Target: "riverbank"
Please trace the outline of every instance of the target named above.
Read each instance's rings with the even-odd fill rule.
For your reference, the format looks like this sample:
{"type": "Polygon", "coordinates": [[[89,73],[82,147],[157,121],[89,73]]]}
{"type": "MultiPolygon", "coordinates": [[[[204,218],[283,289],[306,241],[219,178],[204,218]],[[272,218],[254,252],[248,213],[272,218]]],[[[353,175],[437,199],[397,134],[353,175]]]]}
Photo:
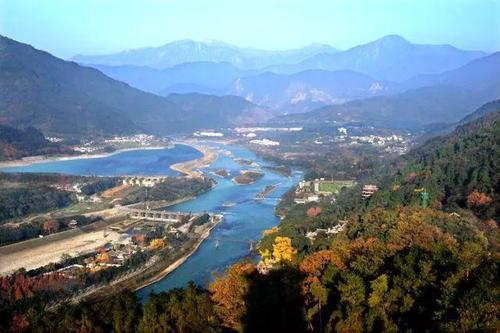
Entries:
{"type": "Polygon", "coordinates": [[[46,156],[42,155],[36,156],[25,157],[21,159],[8,161],[0,161],[0,168],[17,167],[29,166],[35,164],[45,163],[50,162],[65,161],[83,159],[88,159],[103,158],[115,155],[121,153],[130,151],[145,150],[153,150],[170,149],[176,146],[174,145],[168,145],[166,146],[155,146],[139,147],[119,149],[109,153],[87,154],[70,155],[58,156],[46,156]]]}
{"type": "Polygon", "coordinates": [[[204,241],[209,237],[212,230],[221,222],[222,222],[223,218],[212,224],[212,226],[203,233],[195,244],[191,251],[175,261],[168,266],[162,271],[156,275],[145,281],[134,289],[132,290],[136,291],[140,290],[147,286],[157,282],[161,280],[180,266],[191,256],[196,252],[204,241]]]}
{"type": "Polygon", "coordinates": [[[112,282],[108,285],[92,289],[83,294],[74,297],[71,301],[78,302],[83,300],[90,301],[98,300],[126,289],[129,290],[138,291],[161,280],[181,266],[187,259],[197,252],[202,243],[209,237],[212,230],[223,221],[223,217],[210,224],[207,229],[203,231],[199,238],[193,239],[193,242],[184,245],[185,249],[180,251],[182,252],[178,258],[175,254],[171,260],[163,258],[163,262],[156,262],[151,266],[120,278],[112,282]]]}
{"type": "Polygon", "coordinates": [[[177,163],[170,166],[170,170],[171,169],[184,175],[188,177],[197,177],[201,176],[200,172],[195,169],[199,169],[208,167],[218,159],[218,153],[208,147],[195,144],[181,142],[180,144],[188,145],[197,150],[204,155],[197,159],[189,161],[177,163]]]}

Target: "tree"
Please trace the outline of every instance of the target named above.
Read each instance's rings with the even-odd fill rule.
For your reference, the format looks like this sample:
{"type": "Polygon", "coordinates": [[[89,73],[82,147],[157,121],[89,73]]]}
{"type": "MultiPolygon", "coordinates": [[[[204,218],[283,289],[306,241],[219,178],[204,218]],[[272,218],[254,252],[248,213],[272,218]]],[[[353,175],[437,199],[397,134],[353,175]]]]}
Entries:
{"type": "Polygon", "coordinates": [[[276,263],[287,262],[292,262],[295,258],[297,251],[292,245],[291,238],[278,236],[275,239],[273,246],[273,258],[276,263]]]}
{"type": "Polygon", "coordinates": [[[150,248],[153,250],[161,249],[161,248],[165,247],[166,244],[164,239],[159,238],[151,240],[150,244],[150,248]]]}
{"type": "Polygon", "coordinates": [[[216,275],[215,281],[209,285],[209,290],[211,293],[211,299],[216,305],[217,312],[221,318],[224,325],[232,328],[239,329],[240,321],[245,311],[245,303],[244,298],[248,292],[249,284],[247,278],[249,274],[255,272],[255,268],[253,264],[244,262],[234,264],[226,271],[224,275],[216,275]]]}
{"type": "Polygon", "coordinates": [[[136,244],[141,245],[143,245],[145,241],[145,238],[144,234],[137,234],[133,236],[133,240],[136,244]]]}
{"type": "Polygon", "coordinates": [[[43,231],[46,233],[53,233],[58,231],[59,229],[59,222],[55,220],[47,220],[43,225],[43,231]]]}
{"type": "Polygon", "coordinates": [[[213,304],[208,293],[204,290],[197,288],[191,281],[185,289],[178,288],[173,290],[155,295],[151,295],[144,307],[144,314],[139,326],[139,332],[143,333],[176,332],[215,332],[221,323],[218,318],[213,304]]]}
{"type": "Polygon", "coordinates": [[[102,252],[97,255],[96,260],[101,263],[109,263],[111,262],[111,258],[109,254],[106,252],[102,252]]]}
{"type": "Polygon", "coordinates": [[[312,207],[307,210],[306,215],[309,217],[314,217],[318,216],[321,212],[322,211],[321,207],[312,207]]]}
{"type": "Polygon", "coordinates": [[[485,206],[491,203],[493,201],[490,197],[483,193],[477,191],[473,191],[468,195],[467,200],[467,205],[470,207],[478,207],[485,206]]]}

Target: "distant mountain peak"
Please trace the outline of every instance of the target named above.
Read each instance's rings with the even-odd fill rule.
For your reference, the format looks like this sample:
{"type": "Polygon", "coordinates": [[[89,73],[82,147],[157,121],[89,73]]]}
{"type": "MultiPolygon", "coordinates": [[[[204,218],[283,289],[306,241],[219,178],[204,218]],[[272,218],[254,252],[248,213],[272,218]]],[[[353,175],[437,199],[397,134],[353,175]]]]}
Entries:
{"type": "Polygon", "coordinates": [[[377,41],[382,41],[395,42],[410,43],[408,40],[401,36],[396,34],[391,34],[382,37],[376,40],[377,41]]]}
{"type": "Polygon", "coordinates": [[[366,44],[367,45],[375,45],[383,47],[405,47],[415,45],[403,37],[399,35],[387,35],[385,36],[380,38],[370,43],[366,44]]]}

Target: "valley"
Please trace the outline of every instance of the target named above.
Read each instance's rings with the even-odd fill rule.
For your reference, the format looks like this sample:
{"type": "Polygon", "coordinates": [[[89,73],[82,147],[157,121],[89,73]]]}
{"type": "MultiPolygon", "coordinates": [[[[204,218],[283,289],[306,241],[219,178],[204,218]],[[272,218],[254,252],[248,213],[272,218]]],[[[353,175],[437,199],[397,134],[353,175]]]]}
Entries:
{"type": "Polygon", "coordinates": [[[180,332],[495,332],[499,329],[500,205],[500,54],[494,19],[500,8],[491,2],[461,3],[335,1],[226,3],[210,2],[100,1],[76,4],[17,2],[5,0],[0,11],[0,283],[0,333],[55,332],[175,333],[180,332]]]}

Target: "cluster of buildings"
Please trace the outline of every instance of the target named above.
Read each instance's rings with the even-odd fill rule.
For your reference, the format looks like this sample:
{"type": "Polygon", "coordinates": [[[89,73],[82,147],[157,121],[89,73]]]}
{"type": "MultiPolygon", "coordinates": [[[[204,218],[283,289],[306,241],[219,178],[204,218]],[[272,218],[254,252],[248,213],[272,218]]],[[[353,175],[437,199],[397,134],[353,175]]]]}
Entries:
{"type": "Polygon", "coordinates": [[[267,139],[253,139],[255,140],[250,140],[250,143],[265,146],[278,146],[281,144],[277,141],[275,141],[267,139]]]}
{"type": "Polygon", "coordinates": [[[58,143],[64,141],[64,139],[62,138],[56,137],[52,137],[46,136],[45,139],[50,142],[54,143],[58,143]]]}
{"type": "Polygon", "coordinates": [[[73,150],[76,152],[83,153],[87,154],[94,153],[103,149],[103,147],[99,146],[94,146],[92,142],[88,143],[83,144],[85,145],[73,147],[73,150]]]}
{"type": "Polygon", "coordinates": [[[257,133],[263,133],[276,132],[280,133],[291,132],[296,132],[304,130],[302,127],[238,127],[233,129],[233,132],[238,136],[250,139],[249,143],[261,146],[268,147],[275,147],[280,145],[280,142],[276,140],[272,140],[268,138],[262,138],[262,136],[257,133]]]}
{"type": "Polygon", "coordinates": [[[123,185],[139,186],[144,187],[152,187],[158,184],[165,182],[168,178],[167,176],[156,176],[158,177],[150,176],[125,176],[122,181],[123,185]]]}
{"type": "MultiPolygon", "coordinates": [[[[410,147],[410,134],[404,135],[391,133],[386,135],[381,134],[379,135],[372,134],[360,135],[356,135],[348,134],[348,129],[344,127],[337,128],[338,134],[336,135],[322,135],[321,137],[317,137],[314,141],[315,144],[319,145],[335,143],[338,144],[342,144],[354,146],[359,145],[371,145],[388,153],[404,154],[410,147]]],[[[358,133],[363,130],[357,129],[358,133]]]]}
{"type": "Polygon", "coordinates": [[[204,137],[219,138],[224,137],[224,134],[220,132],[206,131],[197,131],[193,133],[193,136],[198,137],[204,137]]]}
{"type": "Polygon", "coordinates": [[[326,180],[324,177],[319,179],[315,179],[311,181],[307,181],[303,180],[299,182],[298,186],[295,191],[295,195],[294,202],[297,204],[303,204],[311,202],[318,202],[321,197],[325,197],[330,196],[337,193],[340,188],[353,186],[354,182],[351,180],[326,180]]]}
{"type": "Polygon", "coordinates": [[[120,238],[112,243],[108,243],[86,256],[86,257],[81,264],[75,264],[63,267],[53,272],[48,273],[46,274],[57,273],[68,278],[76,278],[84,270],[91,272],[95,272],[109,268],[122,266],[125,262],[128,259],[135,253],[141,250],[142,246],[133,241],[132,236],[125,234],[120,234],[120,238]]]}
{"type": "Polygon", "coordinates": [[[83,143],[81,145],[73,147],[73,150],[80,153],[92,153],[105,151],[105,148],[109,148],[110,145],[116,148],[143,147],[160,147],[167,146],[171,144],[170,139],[163,137],[158,137],[153,135],[143,134],[135,134],[137,135],[125,136],[115,136],[111,138],[100,141],[91,141],[83,143]]]}
{"type": "Polygon", "coordinates": [[[168,140],[166,139],[157,138],[157,137],[153,135],[143,134],[135,134],[137,135],[127,136],[116,136],[110,139],[108,139],[104,140],[105,143],[110,144],[119,144],[130,143],[147,146],[147,145],[151,145],[153,143],[160,141],[168,142],[168,140]]]}
{"type": "Polygon", "coordinates": [[[338,224],[332,227],[325,229],[323,229],[319,228],[314,231],[310,231],[306,233],[306,238],[311,239],[309,240],[313,241],[316,239],[318,235],[322,233],[328,236],[339,233],[339,232],[343,231],[347,222],[346,220],[340,220],[338,224]]]}
{"type": "Polygon", "coordinates": [[[238,128],[234,128],[234,132],[238,133],[239,134],[249,133],[262,132],[293,132],[302,131],[303,127],[236,127],[238,128]]]}
{"type": "Polygon", "coordinates": [[[371,197],[377,190],[378,192],[378,188],[376,185],[370,184],[366,184],[368,185],[364,185],[362,191],[362,198],[366,199],[371,197]]]}

